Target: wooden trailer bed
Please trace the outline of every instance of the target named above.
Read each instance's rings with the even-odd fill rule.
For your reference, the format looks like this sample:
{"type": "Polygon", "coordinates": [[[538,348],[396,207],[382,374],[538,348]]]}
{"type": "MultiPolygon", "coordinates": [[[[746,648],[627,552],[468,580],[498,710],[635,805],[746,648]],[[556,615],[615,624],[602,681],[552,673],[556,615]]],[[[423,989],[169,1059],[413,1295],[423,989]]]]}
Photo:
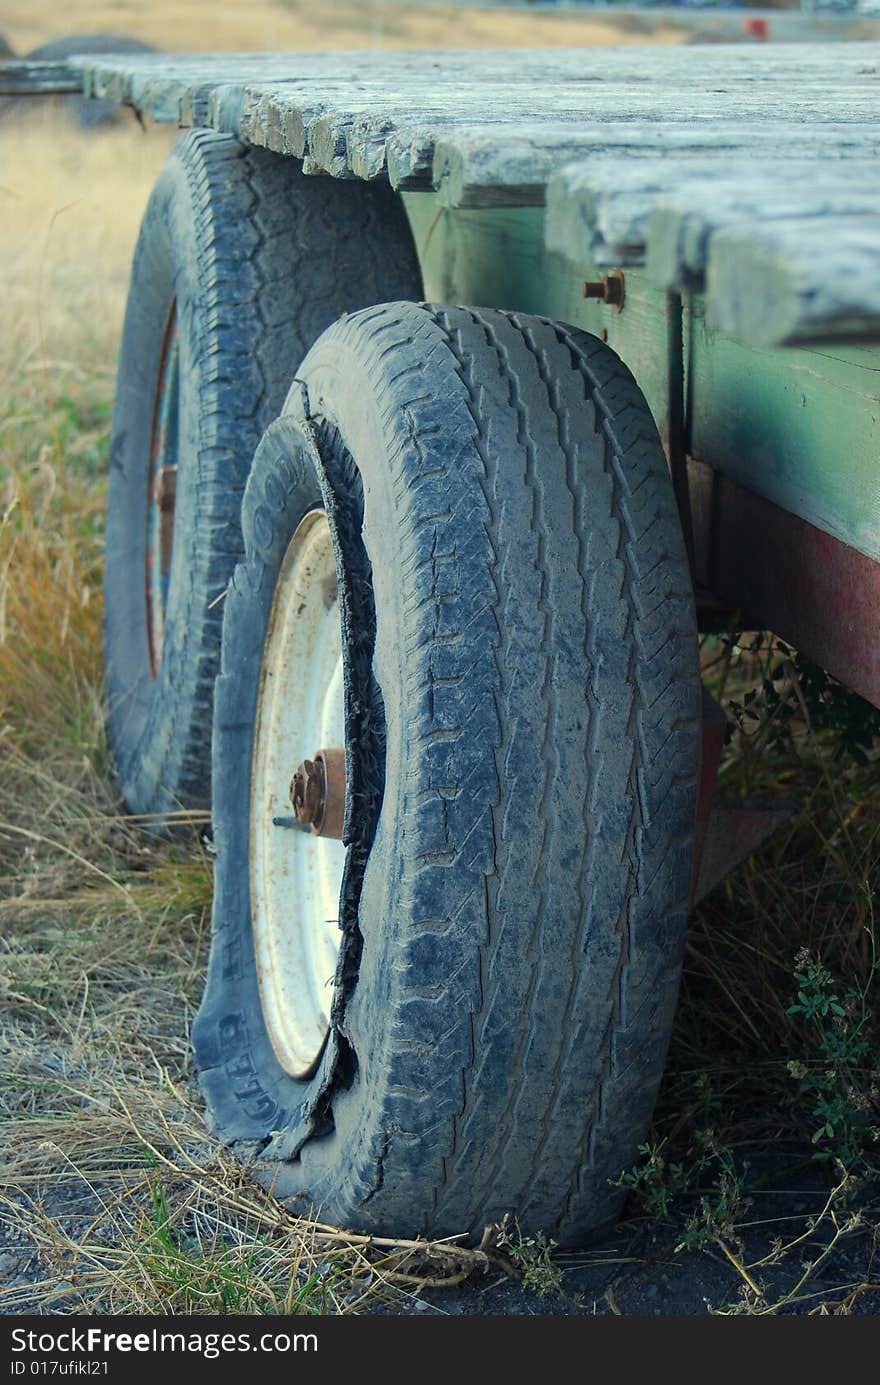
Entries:
{"type": "Polygon", "coordinates": [[[876,443],[880,323],[880,126],[880,45],[856,44],[525,52],[331,54],[101,60],[82,64],[85,92],[131,104],[144,118],[215,127],[303,161],[307,172],[389,181],[407,197],[431,296],[541,312],[601,332],[632,367],[671,449],[692,459],[691,492],[699,577],[705,587],[748,619],[775,628],[865,696],[880,704],[880,661],[875,616],[880,589],[880,475],[876,443]],[[619,266],[626,276],[624,309],[582,298],[582,285],[619,266]]]}
{"type": "Polygon", "coordinates": [[[880,44],[852,43],[577,50],[120,57],[76,60],[64,75],[43,65],[30,84],[115,99],[149,120],[215,128],[302,161],[306,173],[387,181],[403,195],[416,237],[431,297],[539,312],[603,334],[631,367],[651,406],[681,479],[688,458],[696,571],[701,586],[746,621],[774,628],[866,697],[880,705],[880,655],[875,616],[880,589],[880,472],[877,449],[880,312],[880,44]],[[625,277],[623,308],[582,294],[615,268],[625,277]]]}

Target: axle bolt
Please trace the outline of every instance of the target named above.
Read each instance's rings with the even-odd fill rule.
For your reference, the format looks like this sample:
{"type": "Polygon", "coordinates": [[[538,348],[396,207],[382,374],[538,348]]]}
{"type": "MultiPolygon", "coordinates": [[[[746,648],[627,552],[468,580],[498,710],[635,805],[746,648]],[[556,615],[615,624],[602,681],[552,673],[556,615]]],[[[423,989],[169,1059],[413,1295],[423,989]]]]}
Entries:
{"type": "Polygon", "coordinates": [[[310,828],[312,834],[341,840],[345,810],[345,749],[331,748],[317,751],[312,760],[306,759],[297,767],[290,785],[290,796],[297,822],[310,828]]]}

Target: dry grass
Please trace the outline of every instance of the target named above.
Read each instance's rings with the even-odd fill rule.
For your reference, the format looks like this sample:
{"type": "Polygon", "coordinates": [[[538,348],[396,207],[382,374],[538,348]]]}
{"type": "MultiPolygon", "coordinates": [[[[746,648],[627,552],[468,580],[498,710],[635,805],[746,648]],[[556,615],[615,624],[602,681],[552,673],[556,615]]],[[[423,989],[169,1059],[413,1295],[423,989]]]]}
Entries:
{"type": "MultiPolygon", "coordinates": [[[[677,1064],[696,1063],[706,1051],[725,1063],[725,1080],[733,1086],[767,1091],[774,1087],[769,1074],[783,1072],[808,1039],[802,1017],[794,1012],[796,956],[805,951],[823,959],[840,988],[868,994],[876,1011],[877,934],[874,903],[880,881],[880,785],[877,749],[868,750],[863,763],[842,750],[823,707],[806,705],[803,687],[790,660],[781,658],[767,637],[746,636],[733,651],[706,640],[704,651],[705,680],[722,697],[733,722],[746,694],[753,697],[743,728],[733,733],[722,763],[718,792],[725,798],[788,800],[796,810],[790,823],[760,853],[747,859],[698,909],[690,936],[677,1064]]],[[[869,711],[863,702],[851,699],[853,715],[869,711]]],[[[869,713],[875,736],[880,726],[880,715],[869,713]]],[[[800,1114],[794,1107],[790,1113],[795,1131],[800,1114]]]]}
{"type": "MultiPolygon", "coordinates": [[[[471,11],[455,6],[375,0],[255,0],[138,0],[99,3],[83,0],[67,8],[62,22],[53,0],[29,0],[27,4],[5,3],[0,16],[0,29],[18,53],[63,33],[121,32],[169,51],[223,51],[310,50],[374,47],[433,48],[598,45],[645,42],[637,27],[586,14],[471,11]]],[[[681,42],[682,30],[672,23],[651,33],[654,42],[681,42]]]]}
{"type": "MultiPolygon", "coordinates": [[[[709,638],[704,645],[705,682],[724,700],[729,715],[746,706],[747,715],[723,756],[719,792],[724,799],[787,799],[797,809],[788,826],[734,872],[698,907],[689,931],[681,996],[667,1069],[645,1161],[628,1179],[641,1204],[670,1222],[676,1249],[720,1248],[742,1278],[741,1295],[725,1311],[759,1314],[786,1311],[845,1313],[880,1310],[880,1283],[873,1267],[880,1240],[880,1007],[875,902],[880,884],[880,783],[876,747],[859,759],[841,751],[839,733],[828,728],[828,704],[820,705],[772,637],[747,636],[734,648],[709,638]]],[[[838,688],[832,695],[856,717],[865,715],[876,738],[880,717],[838,688]]]]}
{"type": "MultiPolygon", "coordinates": [[[[172,136],[127,126],[86,138],[49,112],[0,128],[4,160],[0,249],[4,322],[0,354],[4,416],[0,424],[0,979],[4,998],[0,1033],[3,1067],[1,1309],[264,1312],[355,1311],[420,1290],[426,1279],[456,1280],[503,1262],[495,1249],[365,1244],[283,1210],[205,1131],[191,1081],[187,1030],[200,992],[210,900],[210,866],[195,823],[190,841],[162,845],[122,814],[112,784],[101,725],[100,584],[103,491],[114,368],[130,255],[144,202],[172,136]]],[[[791,1166],[811,1156],[812,1102],[787,1064],[817,1064],[816,1031],[790,1010],[797,949],[822,956],[841,991],[869,991],[880,797],[876,768],[834,764],[822,736],[800,734],[785,753],[740,740],[731,749],[724,775],[731,789],[796,798],[803,812],[777,842],[740,869],[700,910],[691,934],[681,1010],[653,1141],[686,1163],[706,1132],[740,1179],[743,1150],[783,1149],[791,1166]]],[[[329,37],[303,5],[217,4],[78,5],[68,23],[73,30],[120,29],[174,47],[259,47],[354,43],[360,4],[337,5],[329,37]]],[[[404,15],[397,6],[371,6],[368,42],[563,42],[600,41],[597,21],[492,15],[404,15]]],[[[710,1203],[699,1227],[757,1283],[766,1268],[739,1259],[745,1200],[723,1206],[724,1164],[713,1154],[684,1198],[688,1210],[706,1193],[710,1203]]],[[[851,1224],[862,1169],[830,1180],[840,1188],[819,1226],[828,1241],[805,1246],[792,1231],[787,1255],[827,1267],[824,1245],[872,1233],[871,1215],[851,1224]]],[[[49,36],[56,7],[6,5],[2,25],[18,48],[49,36]]],[[[832,1310],[861,1309],[876,1287],[866,1275],[814,1300],[832,1310]]],[[[875,1056],[847,1076],[852,1103],[876,1101],[875,1056]]],[[[737,677],[761,680],[761,664],[745,659],[737,677]]],[[[747,1311],[770,1311],[773,1302],[752,1295],[747,1311]]]]}

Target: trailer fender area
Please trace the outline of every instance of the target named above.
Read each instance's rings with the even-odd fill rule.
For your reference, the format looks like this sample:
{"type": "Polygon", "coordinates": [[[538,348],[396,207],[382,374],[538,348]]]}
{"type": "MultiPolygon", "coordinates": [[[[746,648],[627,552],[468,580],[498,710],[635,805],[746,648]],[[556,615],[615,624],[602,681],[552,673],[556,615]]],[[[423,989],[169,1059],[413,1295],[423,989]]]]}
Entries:
{"type": "Polygon", "coordinates": [[[701,735],[701,772],[698,792],[694,860],[691,895],[692,909],[733,870],[787,823],[796,813],[796,805],[783,801],[746,800],[735,802],[717,801],[717,781],[727,722],[722,708],[704,687],[701,735]]]}

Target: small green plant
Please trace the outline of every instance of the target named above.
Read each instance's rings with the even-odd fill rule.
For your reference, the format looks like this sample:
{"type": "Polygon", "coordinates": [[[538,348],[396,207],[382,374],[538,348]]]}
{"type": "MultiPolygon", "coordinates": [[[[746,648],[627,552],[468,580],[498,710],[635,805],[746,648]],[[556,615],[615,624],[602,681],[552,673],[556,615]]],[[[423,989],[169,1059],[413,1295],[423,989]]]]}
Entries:
{"type": "MultiPolygon", "coordinates": [[[[677,1245],[676,1250],[701,1248],[714,1241],[736,1241],[735,1216],[744,1206],[744,1186],[747,1169],[737,1172],[731,1152],[719,1146],[716,1136],[710,1128],[696,1131],[684,1158],[677,1161],[666,1158],[667,1139],[639,1146],[642,1162],[620,1176],[615,1185],[626,1189],[635,1196],[649,1216],[662,1217],[670,1213],[675,1200],[700,1189],[698,1207],[687,1220],[677,1245]]],[[[709,1085],[704,1081],[699,1087],[704,1110],[715,1104],[709,1085]]]]}
{"type": "Polygon", "coordinates": [[[724,1245],[740,1243],[735,1220],[748,1203],[744,1195],[747,1168],[740,1172],[735,1169],[732,1154],[726,1150],[713,1150],[711,1157],[716,1163],[713,1185],[710,1192],[700,1195],[698,1208],[687,1220],[676,1250],[702,1249],[714,1243],[724,1245]]]}
{"type": "Polygon", "coordinates": [[[504,1252],[519,1274],[524,1287],[544,1296],[551,1296],[560,1293],[562,1283],[560,1269],[552,1259],[555,1243],[540,1232],[530,1235],[524,1235],[516,1221],[506,1213],[499,1227],[496,1238],[496,1247],[504,1252]]]}
{"type": "Polygon", "coordinates": [[[206,1312],[224,1314],[272,1314],[282,1311],[306,1315],[325,1312],[332,1303],[338,1272],[333,1262],[301,1272],[297,1264],[286,1265],[275,1249],[250,1239],[240,1244],[228,1242],[223,1234],[215,1234],[207,1244],[174,1216],[163,1183],[156,1177],[150,1181],[150,1215],[143,1220],[142,1266],[156,1296],[175,1312],[206,1312]]]}
{"type": "Polygon", "coordinates": [[[869,932],[872,962],[863,987],[850,986],[843,991],[822,960],[803,948],[796,957],[794,978],[798,988],[795,1002],[788,1007],[788,1014],[802,1020],[805,1049],[804,1059],[792,1059],[787,1066],[817,1126],[811,1134],[817,1160],[835,1160],[848,1172],[874,1174],[880,1166],[877,1144],[880,1139],[880,1054],[873,1049],[869,1033],[870,1015],[869,998],[877,967],[873,932],[869,932]]]}
{"type": "Polygon", "coordinates": [[[668,1140],[664,1138],[653,1144],[645,1143],[638,1146],[642,1161],[615,1181],[614,1186],[622,1187],[635,1196],[649,1215],[659,1217],[667,1216],[674,1200],[685,1190],[688,1180],[688,1171],[683,1163],[668,1160],[664,1153],[668,1140]]]}
{"type": "Polygon", "coordinates": [[[206,1252],[174,1222],[165,1191],[157,1179],[150,1184],[152,1210],[151,1225],[145,1227],[145,1266],[155,1286],[171,1303],[191,1312],[204,1304],[204,1311],[226,1313],[253,1310],[253,1299],[248,1281],[248,1264],[239,1260],[234,1263],[227,1245],[222,1239],[206,1252]]]}

